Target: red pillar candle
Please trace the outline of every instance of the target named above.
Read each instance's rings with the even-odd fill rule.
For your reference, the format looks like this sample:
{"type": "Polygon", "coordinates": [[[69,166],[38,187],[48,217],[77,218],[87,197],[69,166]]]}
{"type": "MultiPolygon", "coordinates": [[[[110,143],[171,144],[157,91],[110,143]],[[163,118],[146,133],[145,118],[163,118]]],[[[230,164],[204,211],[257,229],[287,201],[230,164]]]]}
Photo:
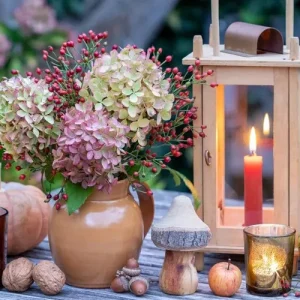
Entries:
{"type": "Polygon", "coordinates": [[[244,190],[245,212],[245,226],[253,225],[262,223],[262,211],[263,195],[262,190],[262,169],[263,161],[262,156],[256,156],[256,139],[255,130],[253,126],[250,135],[250,150],[251,154],[244,157],[244,190]]]}

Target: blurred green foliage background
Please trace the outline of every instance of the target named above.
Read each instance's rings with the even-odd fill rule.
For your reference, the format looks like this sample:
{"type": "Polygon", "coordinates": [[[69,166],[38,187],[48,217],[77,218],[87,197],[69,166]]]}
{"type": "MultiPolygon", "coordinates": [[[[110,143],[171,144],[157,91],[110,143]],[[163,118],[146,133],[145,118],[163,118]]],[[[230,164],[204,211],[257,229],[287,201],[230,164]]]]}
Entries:
{"type": "MultiPolygon", "coordinates": [[[[148,46],[154,45],[157,47],[162,47],[166,55],[173,54],[173,65],[178,66],[182,71],[184,68],[181,63],[182,58],[192,51],[192,39],[195,34],[201,34],[206,44],[208,41],[209,26],[211,22],[210,0],[180,0],[174,9],[168,15],[158,35],[152,37],[152,41],[148,46]]],[[[285,30],[285,0],[220,0],[220,24],[221,42],[223,41],[224,33],[226,29],[232,22],[241,21],[275,27],[281,31],[284,36],[285,30]]],[[[58,21],[72,21],[75,25],[77,20],[81,20],[88,17],[84,14],[85,0],[47,0],[48,4],[55,10],[58,21]]],[[[193,180],[193,157],[192,149],[188,149],[183,156],[172,162],[172,167],[186,175],[189,179],[193,180]]],[[[150,184],[154,188],[168,189],[186,191],[185,185],[175,187],[171,176],[166,176],[167,173],[162,173],[159,177],[155,178],[150,184]]],[[[295,0],[295,35],[300,36],[300,0],[295,0]]],[[[40,47],[35,48],[31,43],[28,49],[31,58],[33,54],[38,55],[40,47]]],[[[11,64],[1,70],[2,75],[9,76],[11,64]]],[[[17,174],[13,175],[8,178],[17,180],[17,174]]],[[[56,32],[51,32],[49,38],[55,36],[56,32]]],[[[65,35],[59,33],[58,39],[65,35]]],[[[155,11],[149,11],[149,14],[155,14],[155,11]]],[[[72,30],[76,32],[76,25],[72,30]]],[[[102,28],[105,30],[110,28],[102,28]]]]}

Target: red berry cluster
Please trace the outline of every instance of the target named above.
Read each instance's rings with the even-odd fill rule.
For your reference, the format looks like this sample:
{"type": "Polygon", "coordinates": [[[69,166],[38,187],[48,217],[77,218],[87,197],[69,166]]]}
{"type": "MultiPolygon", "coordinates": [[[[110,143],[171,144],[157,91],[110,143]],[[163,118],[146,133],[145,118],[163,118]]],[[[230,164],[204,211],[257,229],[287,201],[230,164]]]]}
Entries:
{"type": "Polygon", "coordinates": [[[51,199],[52,198],[55,202],[56,200],[55,207],[58,211],[60,209],[62,205],[61,202],[57,201],[60,200],[66,201],[68,200],[68,196],[67,194],[62,192],[62,189],[60,192],[56,194],[52,197],[52,196],[49,192],[46,197],[47,197],[47,200],[44,202],[49,202],[51,199]]]}
{"type": "MultiPolygon", "coordinates": [[[[5,152],[5,153],[2,154],[2,161],[5,161],[4,169],[7,170],[11,169],[13,160],[13,158],[11,154],[5,152]]],[[[26,175],[25,174],[21,174],[19,177],[20,180],[24,180],[26,179],[26,175]]],[[[22,169],[22,167],[18,165],[14,168],[18,171],[21,171],[22,169]]],[[[1,145],[0,144],[0,150],[4,148],[1,145]]]]}
{"type": "MultiPolygon", "coordinates": [[[[49,67],[43,70],[39,68],[36,69],[36,73],[38,77],[42,77],[49,86],[49,91],[54,94],[48,98],[49,104],[55,104],[54,110],[58,118],[64,118],[65,111],[68,107],[73,106],[77,103],[86,101],[86,100],[78,95],[81,88],[77,81],[82,82],[86,71],[89,70],[91,62],[106,52],[106,48],[103,46],[107,43],[104,41],[108,36],[107,31],[96,34],[94,31],[90,30],[88,34],[83,33],[78,35],[77,44],[71,40],[63,43],[60,48],[59,54],[56,54],[52,46],[42,51],[43,58],[49,67]],[[84,48],[82,48],[80,54],[76,56],[76,52],[74,48],[78,48],[79,44],[84,44],[84,48]]],[[[32,77],[34,76],[32,72],[26,72],[27,76],[32,77]]],[[[113,49],[118,48],[118,46],[114,44],[113,49]]],[[[13,70],[15,75],[17,70],[13,70]]],[[[38,81],[40,79],[36,78],[34,80],[38,81]]]]}
{"type": "MultiPolygon", "coordinates": [[[[133,167],[137,165],[141,166],[139,170],[135,170],[132,174],[134,178],[141,177],[150,171],[155,174],[161,169],[167,168],[173,157],[177,158],[183,155],[183,149],[192,147],[194,144],[193,138],[199,137],[204,138],[206,126],[203,125],[196,129],[192,124],[197,118],[197,107],[192,107],[194,100],[190,95],[189,89],[192,84],[205,83],[205,78],[212,75],[214,71],[208,70],[205,74],[201,74],[200,60],[196,59],[195,66],[189,66],[185,74],[179,71],[178,67],[169,68],[168,66],[165,70],[166,76],[170,84],[170,92],[174,94],[175,98],[171,112],[173,118],[169,121],[164,121],[152,128],[147,137],[147,144],[144,148],[138,145],[134,151],[130,151],[131,156],[128,162],[128,167],[133,167]],[[163,156],[159,157],[157,153],[152,151],[152,146],[157,146],[157,144],[169,145],[168,151],[163,156]],[[144,171],[146,167],[147,172],[144,171]]],[[[163,51],[160,47],[157,51],[153,46],[147,49],[148,56],[160,67],[164,64],[172,61],[172,55],[167,55],[162,62],[159,59],[163,51]]]]}
{"type": "Polygon", "coordinates": [[[300,297],[300,291],[296,290],[296,289],[291,287],[289,281],[285,280],[286,279],[281,279],[280,282],[282,289],[283,293],[283,297],[287,297],[291,294],[293,293],[295,297],[300,297]]]}

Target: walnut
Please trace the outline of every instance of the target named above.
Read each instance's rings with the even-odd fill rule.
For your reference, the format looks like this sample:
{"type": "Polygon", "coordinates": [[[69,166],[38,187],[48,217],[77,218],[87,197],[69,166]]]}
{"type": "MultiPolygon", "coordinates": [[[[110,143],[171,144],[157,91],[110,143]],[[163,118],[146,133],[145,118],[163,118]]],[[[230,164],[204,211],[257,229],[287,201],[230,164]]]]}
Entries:
{"type": "Polygon", "coordinates": [[[34,266],[32,262],[25,258],[19,258],[17,259],[12,261],[8,264],[3,272],[2,277],[2,283],[5,288],[9,291],[14,292],[22,292],[26,291],[30,287],[33,282],[32,273],[34,266]]]}
{"type": "Polygon", "coordinates": [[[40,261],[34,268],[32,274],[34,282],[38,285],[42,292],[47,295],[55,295],[59,293],[62,289],[65,283],[66,279],[65,275],[59,268],[59,267],[52,262],[48,261],[40,261]]]}

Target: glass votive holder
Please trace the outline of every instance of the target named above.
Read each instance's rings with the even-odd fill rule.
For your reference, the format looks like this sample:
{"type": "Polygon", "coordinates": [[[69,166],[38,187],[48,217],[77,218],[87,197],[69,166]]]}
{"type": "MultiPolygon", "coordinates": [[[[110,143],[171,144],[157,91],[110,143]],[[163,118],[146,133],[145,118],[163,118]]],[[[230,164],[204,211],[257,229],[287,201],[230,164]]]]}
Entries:
{"type": "Polygon", "coordinates": [[[244,241],[246,273],[246,283],[247,291],[252,294],[264,296],[276,296],[288,292],[290,289],[293,269],[293,265],[295,241],[295,229],[284,225],[268,224],[259,224],[246,227],[244,230],[244,241]]]}
{"type": "MultiPolygon", "coordinates": [[[[8,212],[5,208],[1,208],[0,206],[0,275],[1,277],[0,278],[2,278],[2,274],[5,268],[7,260],[7,227],[8,225],[7,220],[8,216],[8,212]]],[[[2,280],[0,280],[0,287],[2,287],[2,280]]]]}

